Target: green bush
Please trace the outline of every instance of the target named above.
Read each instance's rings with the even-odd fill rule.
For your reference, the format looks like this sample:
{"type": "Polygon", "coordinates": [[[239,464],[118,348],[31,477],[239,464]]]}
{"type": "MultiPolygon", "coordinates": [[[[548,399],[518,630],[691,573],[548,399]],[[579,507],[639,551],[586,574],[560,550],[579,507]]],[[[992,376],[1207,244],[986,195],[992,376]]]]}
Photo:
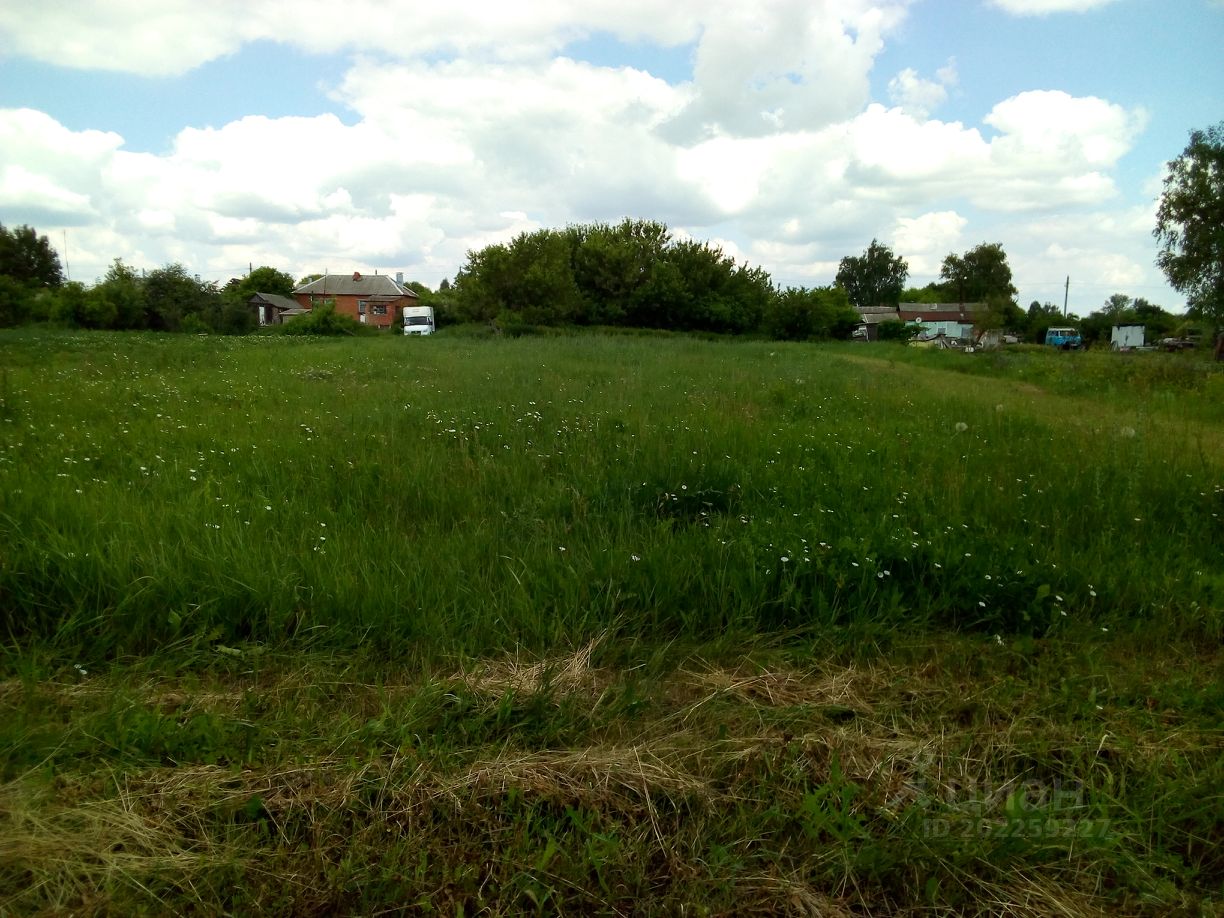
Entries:
{"type": "Polygon", "coordinates": [[[920,327],[916,325],[910,325],[898,320],[891,320],[880,323],[877,327],[879,340],[884,341],[908,341],[917,335],[920,331],[920,327]]]}
{"type": "Polygon", "coordinates": [[[309,313],[299,316],[280,326],[280,333],[288,335],[347,336],[377,334],[377,329],[362,324],[348,316],[336,314],[334,304],[327,304],[316,307],[309,313]]]}

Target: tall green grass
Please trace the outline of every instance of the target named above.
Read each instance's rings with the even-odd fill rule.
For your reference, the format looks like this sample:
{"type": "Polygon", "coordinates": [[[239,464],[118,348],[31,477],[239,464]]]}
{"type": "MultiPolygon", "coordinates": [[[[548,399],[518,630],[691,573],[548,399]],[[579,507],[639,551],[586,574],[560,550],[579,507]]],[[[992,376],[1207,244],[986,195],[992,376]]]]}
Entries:
{"type": "Polygon", "coordinates": [[[624,337],[249,339],[30,331],[0,333],[0,912],[6,914],[751,914],[1205,915],[1218,913],[1224,865],[1220,666],[1224,433],[1203,388],[1151,386],[1120,373],[1064,391],[1065,354],[1031,354],[1023,368],[915,358],[891,350],[624,337]]]}
{"type": "Polygon", "coordinates": [[[1220,431],[1205,423],[1172,439],[1163,405],[1147,390],[1134,390],[1101,425],[1063,423],[1033,408],[1023,390],[990,390],[956,375],[921,381],[900,370],[811,346],[608,338],[307,341],[108,334],[12,333],[0,340],[4,380],[0,410],[0,612],[9,647],[36,644],[84,662],[218,642],[371,649],[391,655],[482,654],[519,646],[541,649],[610,632],[648,640],[733,641],[762,631],[827,636],[941,628],[1003,634],[1146,627],[1210,639],[1220,636],[1223,577],[1217,564],[1224,496],[1220,459],[1200,444],[1220,431]]]}

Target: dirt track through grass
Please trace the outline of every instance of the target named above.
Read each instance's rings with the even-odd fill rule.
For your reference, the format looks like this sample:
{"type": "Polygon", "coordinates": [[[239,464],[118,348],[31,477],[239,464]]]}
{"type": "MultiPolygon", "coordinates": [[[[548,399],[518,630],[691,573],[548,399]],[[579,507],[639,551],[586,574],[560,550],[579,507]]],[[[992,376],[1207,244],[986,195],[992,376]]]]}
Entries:
{"type": "MultiPolygon", "coordinates": [[[[976,376],[967,377],[960,385],[951,384],[949,371],[913,365],[870,354],[852,354],[842,351],[837,356],[838,360],[871,370],[881,383],[885,380],[914,395],[921,393],[929,399],[953,398],[958,403],[971,402],[986,410],[1001,404],[1005,411],[1019,406],[1026,415],[1039,419],[1051,428],[1071,428],[1093,437],[1111,437],[1126,429],[1167,442],[1175,442],[1194,449],[1206,464],[1224,465],[1224,433],[1219,424],[1186,416],[1182,412],[1154,411],[1147,401],[1056,394],[1036,383],[976,376]]],[[[949,355],[954,359],[973,360],[974,355],[949,355]]]]}

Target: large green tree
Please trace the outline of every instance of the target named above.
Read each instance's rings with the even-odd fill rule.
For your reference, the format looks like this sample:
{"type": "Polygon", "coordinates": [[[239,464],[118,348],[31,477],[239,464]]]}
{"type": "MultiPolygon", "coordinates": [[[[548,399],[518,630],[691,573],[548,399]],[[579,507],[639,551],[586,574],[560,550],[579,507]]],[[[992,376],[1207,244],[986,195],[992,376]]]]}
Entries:
{"type": "Polygon", "coordinates": [[[961,256],[953,253],[946,256],[941,267],[940,275],[949,300],[961,303],[984,302],[997,297],[1013,300],[1018,292],[1013,283],[1012,274],[1005,251],[1000,243],[982,243],[961,256]]]}
{"type": "Polygon", "coordinates": [[[123,263],[121,259],[116,258],[101,281],[90,292],[90,299],[93,300],[90,323],[93,327],[104,328],[133,329],[146,328],[148,324],[145,308],[145,294],[143,280],[135,269],[123,263]]]}
{"type": "Polygon", "coordinates": [[[1160,246],[1157,262],[1173,287],[1185,295],[1190,309],[1219,326],[1224,325],[1224,121],[1204,130],[1194,130],[1183,153],[1169,163],[1158,210],[1154,234],[1160,246]]]}
{"type": "Polygon", "coordinates": [[[246,303],[253,294],[260,293],[290,296],[297,285],[291,275],[269,266],[262,266],[253,270],[243,278],[232,278],[223,288],[223,298],[227,303],[236,302],[246,303]]]}
{"type": "Polygon", "coordinates": [[[865,252],[860,256],[847,256],[841,260],[835,280],[836,285],[845,290],[851,304],[859,308],[882,306],[896,306],[900,300],[908,273],[908,264],[904,259],[894,254],[890,248],[873,239],[865,252]]]}
{"type": "Polygon", "coordinates": [[[833,338],[848,339],[860,320],[859,315],[851,306],[845,290],[836,286],[809,288],[788,288],[777,293],[764,315],[763,330],[772,338],[786,340],[815,340],[833,338]]]}
{"type": "Polygon", "coordinates": [[[736,333],[757,330],[775,292],[765,271],[736,263],[718,247],[693,240],[672,240],[666,226],[649,221],[625,221],[617,225],[599,224],[572,226],[564,230],[542,229],[469,253],[467,263],[456,278],[452,313],[462,321],[498,320],[507,327],[519,324],[611,324],[693,331],[736,333]]]}
{"type": "Polygon", "coordinates": [[[58,255],[51,246],[46,236],[39,236],[33,228],[23,225],[10,230],[0,224],[0,273],[30,287],[47,288],[58,288],[64,280],[58,255]]]}
{"type": "Polygon", "coordinates": [[[219,297],[214,284],[200,281],[192,275],[180,264],[175,263],[166,265],[149,273],[144,280],[146,326],[155,329],[176,331],[181,329],[185,320],[193,316],[211,327],[215,327],[220,309],[219,297]]]}

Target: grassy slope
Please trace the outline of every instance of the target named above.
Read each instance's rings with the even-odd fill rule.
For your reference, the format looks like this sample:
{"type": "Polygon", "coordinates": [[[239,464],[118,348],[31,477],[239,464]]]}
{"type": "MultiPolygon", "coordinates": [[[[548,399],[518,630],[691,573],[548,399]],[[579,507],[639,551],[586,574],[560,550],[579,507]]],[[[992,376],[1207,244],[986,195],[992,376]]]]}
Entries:
{"type": "Polygon", "coordinates": [[[1061,396],[1029,382],[897,364],[896,352],[629,340],[305,342],[140,336],[11,334],[0,342],[0,596],[8,637],[0,746],[0,904],[13,911],[371,912],[421,902],[441,913],[813,913],[922,910],[1038,914],[1197,913],[1221,908],[1220,514],[1224,507],[1219,425],[1201,388],[1122,381],[1061,396]]]}

